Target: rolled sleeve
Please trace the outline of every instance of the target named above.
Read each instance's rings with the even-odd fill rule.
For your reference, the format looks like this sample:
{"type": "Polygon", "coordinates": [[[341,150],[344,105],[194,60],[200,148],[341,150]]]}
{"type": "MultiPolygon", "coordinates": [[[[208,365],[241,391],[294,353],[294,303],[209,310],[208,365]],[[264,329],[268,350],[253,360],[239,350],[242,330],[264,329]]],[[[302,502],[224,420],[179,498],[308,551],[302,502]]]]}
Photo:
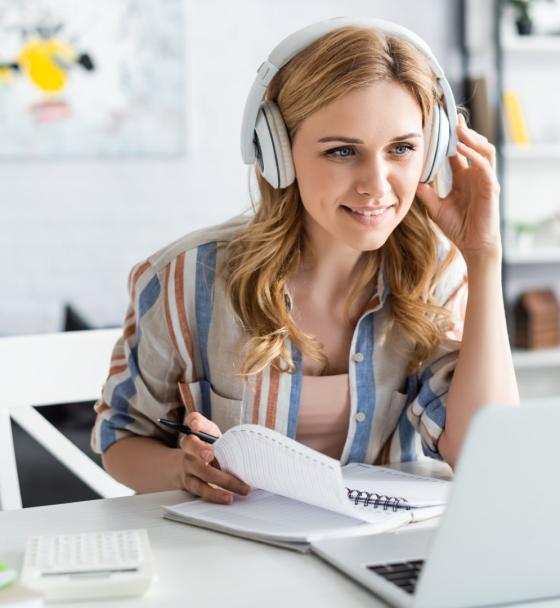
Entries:
{"type": "Polygon", "coordinates": [[[419,379],[419,389],[416,396],[409,406],[407,412],[407,419],[420,435],[424,454],[433,458],[441,459],[437,445],[440,437],[445,427],[446,413],[446,399],[458,356],[460,342],[447,340],[439,349],[439,356],[424,370],[419,379]]]}
{"type": "Polygon", "coordinates": [[[113,350],[109,374],[102,390],[101,399],[95,404],[96,420],[92,431],[91,446],[96,453],[103,453],[118,440],[135,435],[154,437],[169,443],[170,435],[162,430],[156,422],[159,417],[180,418],[182,406],[178,386],[178,380],[184,367],[170,338],[166,322],[164,297],[160,278],[149,263],[145,262],[133,268],[129,279],[130,305],[125,320],[123,331],[113,350]]]}
{"type": "Polygon", "coordinates": [[[445,276],[439,284],[437,296],[440,302],[450,313],[450,320],[444,331],[445,337],[430,359],[418,370],[418,392],[407,409],[407,418],[420,435],[424,455],[441,460],[438,448],[438,441],[445,427],[447,397],[460,350],[468,295],[468,283],[464,259],[458,254],[451,263],[445,276]]]}

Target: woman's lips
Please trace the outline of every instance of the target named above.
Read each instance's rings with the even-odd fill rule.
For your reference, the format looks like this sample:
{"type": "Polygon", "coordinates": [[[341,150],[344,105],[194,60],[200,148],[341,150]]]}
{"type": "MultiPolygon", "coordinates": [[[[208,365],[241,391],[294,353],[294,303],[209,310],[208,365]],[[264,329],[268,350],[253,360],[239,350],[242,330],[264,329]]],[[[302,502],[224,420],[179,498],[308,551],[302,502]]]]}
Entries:
{"type": "Polygon", "coordinates": [[[380,224],[393,214],[394,204],[390,205],[369,207],[350,207],[342,204],[343,211],[354,220],[363,225],[371,226],[375,226],[380,224]]]}

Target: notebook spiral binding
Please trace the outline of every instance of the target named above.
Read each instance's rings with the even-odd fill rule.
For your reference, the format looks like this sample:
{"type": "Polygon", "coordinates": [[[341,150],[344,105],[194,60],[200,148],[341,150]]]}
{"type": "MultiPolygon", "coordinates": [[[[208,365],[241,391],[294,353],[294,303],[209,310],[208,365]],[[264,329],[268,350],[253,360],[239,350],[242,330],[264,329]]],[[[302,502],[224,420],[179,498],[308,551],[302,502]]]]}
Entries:
{"type": "Polygon", "coordinates": [[[406,499],[402,497],[390,496],[378,494],[374,492],[368,492],[355,489],[346,488],[348,499],[352,501],[356,505],[361,504],[365,507],[371,506],[374,508],[381,508],[385,510],[391,509],[395,512],[401,509],[410,510],[411,508],[406,499]]]}

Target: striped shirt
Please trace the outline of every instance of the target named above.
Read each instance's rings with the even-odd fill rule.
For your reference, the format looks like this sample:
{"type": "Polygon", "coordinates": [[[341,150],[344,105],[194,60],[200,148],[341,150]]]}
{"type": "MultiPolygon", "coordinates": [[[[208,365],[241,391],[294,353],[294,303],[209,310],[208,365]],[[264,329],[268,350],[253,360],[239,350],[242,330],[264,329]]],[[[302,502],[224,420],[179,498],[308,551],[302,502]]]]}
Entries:
{"type": "MultiPolygon", "coordinates": [[[[161,428],[157,418],[183,419],[185,413],[196,411],[213,420],[223,432],[237,424],[256,423],[276,430],[292,438],[296,436],[302,376],[301,354],[294,346],[290,346],[296,368],[294,373],[280,372],[269,366],[248,383],[238,376],[245,336],[227,298],[225,282],[219,271],[227,253],[221,244],[229,242],[250,219],[242,215],[223,224],[189,234],[161,250],[132,269],[129,280],[130,304],[125,320],[123,334],[114,347],[108,379],[95,406],[97,417],[92,433],[92,448],[99,453],[106,451],[114,442],[132,435],[155,437],[172,446],[177,446],[177,434],[161,428]]],[[[452,312],[453,326],[431,357],[413,374],[406,372],[414,348],[396,324],[389,332],[391,297],[383,272],[378,273],[376,292],[355,327],[349,355],[350,414],[347,436],[340,462],[400,462],[439,456],[437,442],[445,424],[445,402],[459,350],[467,297],[466,268],[462,257],[456,256],[436,286],[434,299],[452,312]]],[[[441,238],[440,259],[445,256],[450,244],[441,238]]]]}

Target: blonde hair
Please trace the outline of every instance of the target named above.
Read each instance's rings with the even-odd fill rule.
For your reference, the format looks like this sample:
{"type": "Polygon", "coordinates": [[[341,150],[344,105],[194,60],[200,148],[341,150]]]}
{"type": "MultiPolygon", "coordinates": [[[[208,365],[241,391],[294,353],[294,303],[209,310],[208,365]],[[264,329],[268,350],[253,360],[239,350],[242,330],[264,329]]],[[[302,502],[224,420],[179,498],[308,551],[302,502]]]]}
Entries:
{"type": "MultiPolygon", "coordinates": [[[[260,197],[253,219],[227,247],[224,271],[229,300],[248,337],[240,373],[248,378],[270,366],[280,371],[294,372],[295,366],[287,338],[304,354],[324,364],[328,363],[319,342],[299,329],[292,319],[285,293],[286,282],[291,274],[300,264],[305,245],[303,226],[303,207],[296,181],[284,189],[274,190],[257,170],[257,181],[260,197]]],[[[352,90],[369,86],[378,81],[395,81],[407,89],[418,103],[425,124],[436,100],[441,101],[435,78],[425,57],[410,44],[398,38],[363,27],[344,27],[324,36],[303,50],[279,71],[269,86],[266,98],[276,101],[292,138],[300,125],[308,116],[352,90]]],[[[449,313],[434,301],[434,290],[438,280],[455,253],[453,245],[443,263],[438,263],[438,244],[437,229],[430,219],[424,206],[415,199],[410,210],[382,247],[386,274],[391,294],[391,325],[396,323],[411,340],[415,350],[408,371],[413,371],[429,357],[442,338],[444,328],[441,321],[450,318],[449,313]]],[[[365,261],[360,275],[346,302],[347,313],[355,300],[368,286],[372,286],[381,263],[380,251],[364,252],[365,261]]]]}

